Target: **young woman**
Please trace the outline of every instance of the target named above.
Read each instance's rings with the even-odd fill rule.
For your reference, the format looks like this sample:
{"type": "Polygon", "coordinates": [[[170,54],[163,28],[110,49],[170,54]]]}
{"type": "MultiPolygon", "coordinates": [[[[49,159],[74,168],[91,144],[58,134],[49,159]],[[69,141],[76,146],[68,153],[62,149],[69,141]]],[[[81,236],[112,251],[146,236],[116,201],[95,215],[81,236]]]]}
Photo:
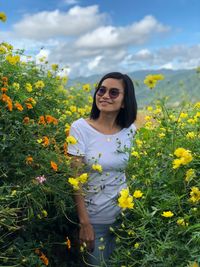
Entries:
{"type": "Polygon", "coordinates": [[[90,254],[88,258],[88,263],[97,266],[105,266],[101,263],[106,262],[108,265],[108,259],[114,248],[114,239],[112,234],[109,229],[113,226],[121,210],[117,203],[119,193],[122,189],[127,187],[125,174],[125,170],[129,155],[128,150],[131,146],[131,143],[136,130],[134,123],[137,113],[137,105],[133,83],[131,79],[126,74],[122,74],[118,72],[113,72],[105,75],[100,81],[94,94],[93,103],[90,118],[85,119],[81,118],[72,123],[70,130],[70,134],[76,138],[77,142],[76,144],[68,146],[68,152],[76,161],[75,168],[83,162],[90,174],[87,182],[75,195],[75,199],[80,225],[80,231],[79,236],[81,245],[84,241],[90,254]]]}

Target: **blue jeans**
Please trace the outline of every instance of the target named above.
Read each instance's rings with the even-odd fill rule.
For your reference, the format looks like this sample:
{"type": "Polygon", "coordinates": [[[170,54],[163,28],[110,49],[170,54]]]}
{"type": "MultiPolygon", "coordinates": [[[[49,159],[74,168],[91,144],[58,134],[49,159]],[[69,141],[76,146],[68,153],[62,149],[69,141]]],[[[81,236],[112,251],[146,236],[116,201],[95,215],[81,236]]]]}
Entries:
{"type": "Polygon", "coordinates": [[[103,266],[108,267],[110,266],[108,260],[115,247],[115,238],[114,233],[110,231],[109,227],[114,227],[114,224],[93,224],[93,226],[95,234],[95,247],[93,252],[88,252],[87,255],[87,260],[88,266],[103,267],[103,266]]]}

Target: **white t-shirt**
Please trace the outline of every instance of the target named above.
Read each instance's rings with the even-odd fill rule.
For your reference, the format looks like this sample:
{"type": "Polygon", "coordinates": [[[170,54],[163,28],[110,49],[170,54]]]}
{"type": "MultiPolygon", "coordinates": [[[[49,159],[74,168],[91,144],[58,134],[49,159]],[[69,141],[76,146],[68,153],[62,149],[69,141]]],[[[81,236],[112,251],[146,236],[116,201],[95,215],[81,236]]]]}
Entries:
{"type": "Polygon", "coordinates": [[[77,143],[73,145],[68,144],[68,153],[77,156],[83,156],[87,167],[87,172],[89,173],[89,177],[87,183],[83,185],[83,189],[85,197],[85,201],[91,224],[109,224],[114,222],[117,215],[120,213],[121,209],[117,204],[117,200],[120,190],[127,187],[125,173],[125,169],[128,161],[129,155],[128,149],[131,147],[132,141],[136,131],[136,127],[133,123],[129,128],[124,128],[115,134],[109,135],[101,133],[95,129],[84,119],[81,118],[72,123],[69,134],[77,139],[77,143]],[[102,172],[94,171],[92,168],[92,164],[100,164],[102,167],[102,172]]]}

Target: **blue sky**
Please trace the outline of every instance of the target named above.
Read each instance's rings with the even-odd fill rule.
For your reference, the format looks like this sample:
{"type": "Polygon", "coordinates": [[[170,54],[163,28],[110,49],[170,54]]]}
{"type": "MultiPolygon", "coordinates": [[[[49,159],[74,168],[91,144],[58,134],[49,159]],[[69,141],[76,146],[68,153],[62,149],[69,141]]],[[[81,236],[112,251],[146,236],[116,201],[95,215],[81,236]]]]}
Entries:
{"type": "Polygon", "coordinates": [[[0,12],[5,12],[7,16],[7,23],[0,23],[0,42],[6,41],[14,45],[14,47],[25,49],[25,53],[34,57],[38,63],[39,58],[45,56],[49,63],[57,63],[64,68],[64,72],[68,74],[72,77],[104,73],[115,70],[125,72],[129,72],[144,69],[158,69],[162,68],[181,69],[190,69],[200,65],[200,18],[199,14],[200,8],[200,0],[99,0],[15,0],[1,0],[0,5],[0,12]]]}

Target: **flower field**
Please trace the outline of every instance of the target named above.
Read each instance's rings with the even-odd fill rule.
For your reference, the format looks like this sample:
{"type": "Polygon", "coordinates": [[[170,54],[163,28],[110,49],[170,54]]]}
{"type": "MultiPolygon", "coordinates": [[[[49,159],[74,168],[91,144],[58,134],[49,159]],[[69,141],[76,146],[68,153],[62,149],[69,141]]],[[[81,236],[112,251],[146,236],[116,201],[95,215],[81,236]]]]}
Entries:
{"type": "MultiPolygon", "coordinates": [[[[0,48],[0,150],[1,157],[0,166],[0,266],[53,266],[84,266],[81,262],[82,255],[77,256],[77,219],[72,195],[74,189],[78,188],[79,183],[85,183],[89,174],[84,173],[78,177],[70,167],[71,160],[67,153],[67,144],[79,141],[68,135],[70,126],[73,121],[81,117],[89,117],[92,100],[91,91],[95,85],[78,85],[74,87],[67,88],[67,77],[61,77],[58,65],[49,66],[45,59],[38,66],[29,57],[25,57],[23,51],[19,50],[15,51],[12,46],[6,43],[1,43],[0,48]]],[[[162,99],[149,106],[144,108],[141,121],[135,123],[139,126],[130,153],[130,160],[127,168],[128,188],[121,191],[117,203],[123,209],[120,226],[116,229],[111,229],[117,235],[117,246],[112,258],[112,267],[153,266],[163,267],[178,266],[199,266],[200,260],[200,178],[200,102],[194,103],[184,103],[175,109],[168,107],[167,100],[162,99]]],[[[165,78],[161,75],[148,75],[145,80],[148,89],[156,90],[156,83],[165,78]]],[[[100,172],[102,167],[97,164],[92,169],[100,172]]]]}

